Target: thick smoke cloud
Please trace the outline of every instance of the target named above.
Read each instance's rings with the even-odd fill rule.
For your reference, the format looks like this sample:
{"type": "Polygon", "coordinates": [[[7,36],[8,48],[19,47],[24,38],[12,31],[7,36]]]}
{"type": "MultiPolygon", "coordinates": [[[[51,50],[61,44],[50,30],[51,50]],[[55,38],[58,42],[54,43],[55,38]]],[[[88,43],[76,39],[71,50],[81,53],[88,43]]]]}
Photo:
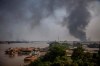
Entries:
{"type": "Polygon", "coordinates": [[[86,40],[86,36],[85,31],[84,31],[86,26],[87,26],[89,22],[90,14],[87,9],[86,6],[88,2],[89,1],[83,0],[78,0],[77,3],[76,7],[74,8],[68,18],[68,20],[69,26],[68,24],[69,31],[71,34],[72,35],[77,38],[81,40],[86,40]],[[86,1],[86,2],[85,3],[85,1],[86,1]]]}
{"type": "Polygon", "coordinates": [[[89,22],[91,17],[91,14],[88,7],[90,4],[90,2],[98,2],[98,0],[0,0],[0,40],[57,40],[58,36],[59,36],[61,40],[80,40],[86,40],[86,33],[85,29],[89,22]]]}

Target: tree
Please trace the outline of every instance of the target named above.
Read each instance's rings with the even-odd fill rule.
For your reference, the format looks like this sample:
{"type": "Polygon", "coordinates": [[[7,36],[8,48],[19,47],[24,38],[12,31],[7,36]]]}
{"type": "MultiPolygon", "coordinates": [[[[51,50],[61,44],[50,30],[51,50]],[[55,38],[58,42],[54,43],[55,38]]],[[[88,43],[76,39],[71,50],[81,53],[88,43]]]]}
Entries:
{"type": "Polygon", "coordinates": [[[92,54],[88,52],[86,52],[86,54],[85,52],[82,60],[85,62],[91,62],[93,58],[93,54],[92,54]]]}
{"type": "Polygon", "coordinates": [[[88,53],[90,52],[85,53],[83,48],[81,47],[83,46],[80,46],[73,50],[73,52],[71,58],[66,56],[66,49],[65,44],[62,44],[55,42],[54,45],[51,46],[50,45],[49,50],[45,56],[39,58],[33,62],[29,64],[31,65],[28,66],[100,66],[99,64],[100,60],[100,48],[98,52],[99,53],[92,53],[94,54],[88,53]]]}
{"type": "Polygon", "coordinates": [[[75,59],[75,61],[83,58],[84,52],[84,48],[83,50],[82,46],[77,47],[76,49],[74,49],[71,57],[74,62],[75,59]]]}
{"type": "Polygon", "coordinates": [[[69,59],[67,58],[66,53],[66,47],[62,44],[56,43],[58,44],[54,43],[56,44],[50,46],[49,49],[49,50],[46,54],[45,56],[41,57],[35,61],[30,64],[29,66],[70,66],[71,63],[69,59]]]}
{"type": "Polygon", "coordinates": [[[51,62],[47,61],[43,62],[42,59],[38,58],[40,59],[35,60],[35,61],[30,63],[29,66],[51,66],[51,62]]]}
{"type": "Polygon", "coordinates": [[[65,55],[66,54],[66,50],[65,46],[58,44],[51,46],[49,49],[48,53],[44,56],[44,60],[53,62],[54,61],[56,57],[60,56],[60,57],[65,55]]]}
{"type": "Polygon", "coordinates": [[[70,65],[73,66],[78,66],[78,63],[74,62],[70,65]]]}

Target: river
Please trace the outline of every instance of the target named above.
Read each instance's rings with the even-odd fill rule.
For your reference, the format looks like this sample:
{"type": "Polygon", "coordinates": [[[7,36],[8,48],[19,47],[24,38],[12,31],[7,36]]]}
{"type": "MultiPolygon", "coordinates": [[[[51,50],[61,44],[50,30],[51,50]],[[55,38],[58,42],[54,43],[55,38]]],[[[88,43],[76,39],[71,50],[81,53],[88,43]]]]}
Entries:
{"type": "Polygon", "coordinates": [[[0,44],[0,66],[22,66],[26,63],[24,63],[24,58],[27,56],[17,56],[17,55],[13,57],[11,56],[9,56],[5,54],[5,50],[12,47],[12,48],[21,47],[27,47],[25,48],[30,47],[38,47],[43,48],[49,46],[47,43],[48,42],[36,42],[32,43],[20,43],[6,44],[0,44]]]}

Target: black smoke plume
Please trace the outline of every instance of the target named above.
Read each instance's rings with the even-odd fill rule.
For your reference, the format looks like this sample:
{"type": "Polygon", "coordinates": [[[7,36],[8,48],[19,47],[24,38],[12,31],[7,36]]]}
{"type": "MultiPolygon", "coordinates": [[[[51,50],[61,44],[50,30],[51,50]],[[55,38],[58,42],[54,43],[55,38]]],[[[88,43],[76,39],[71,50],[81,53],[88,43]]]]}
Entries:
{"type": "MultiPolygon", "coordinates": [[[[88,11],[86,7],[87,7],[87,5],[88,1],[84,0],[77,0],[77,5],[75,7],[71,12],[71,13],[68,18],[68,26],[70,34],[79,39],[83,41],[87,40],[86,39],[85,27],[88,25],[90,17],[90,13],[88,11]]],[[[76,1],[76,0],[75,0],[75,1],[76,1]]]]}

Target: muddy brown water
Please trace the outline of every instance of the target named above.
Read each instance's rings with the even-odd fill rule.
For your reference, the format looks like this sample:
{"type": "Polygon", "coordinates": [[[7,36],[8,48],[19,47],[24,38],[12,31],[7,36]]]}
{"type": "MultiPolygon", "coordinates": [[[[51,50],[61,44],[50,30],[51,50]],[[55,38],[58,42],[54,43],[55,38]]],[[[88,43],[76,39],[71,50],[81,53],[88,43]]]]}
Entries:
{"type": "Polygon", "coordinates": [[[38,47],[43,48],[49,46],[47,43],[48,42],[35,42],[33,43],[20,43],[6,44],[0,44],[0,66],[22,66],[26,64],[24,61],[24,58],[27,56],[20,56],[14,55],[16,56],[10,56],[5,54],[5,50],[12,47],[12,48],[21,47],[26,47],[24,48],[31,47],[38,47]]]}

